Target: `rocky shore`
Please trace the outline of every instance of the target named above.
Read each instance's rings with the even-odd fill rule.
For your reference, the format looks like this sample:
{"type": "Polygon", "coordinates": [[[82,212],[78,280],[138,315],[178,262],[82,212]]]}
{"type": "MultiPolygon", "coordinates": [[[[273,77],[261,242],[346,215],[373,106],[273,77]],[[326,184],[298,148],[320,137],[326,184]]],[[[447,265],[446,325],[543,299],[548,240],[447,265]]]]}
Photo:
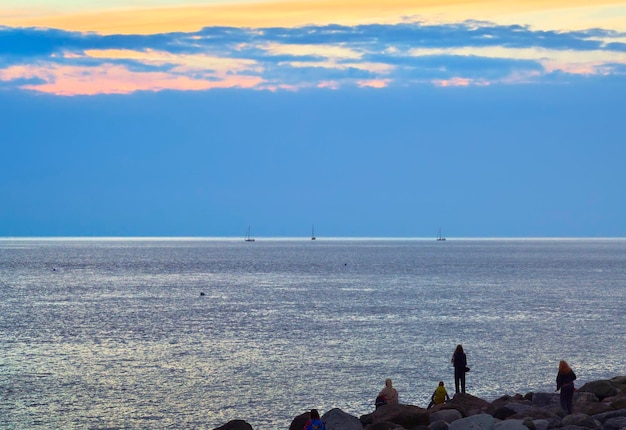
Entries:
{"type": "MultiPolygon", "coordinates": [[[[322,418],[327,430],[465,430],[547,430],[551,429],[570,430],[626,430],[626,376],[619,376],[608,380],[600,380],[589,382],[577,389],[574,396],[573,413],[568,415],[560,408],[559,393],[532,392],[524,395],[504,396],[490,402],[466,393],[457,394],[447,403],[438,405],[428,410],[414,405],[385,405],[371,413],[357,418],[338,409],[333,409],[325,413],[322,418]]],[[[254,430],[250,424],[242,420],[235,420],[213,430],[254,430]]],[[[294,418],[288,430],[301,430],[308,419],[310,413],[306,412],[294,418]]]]}

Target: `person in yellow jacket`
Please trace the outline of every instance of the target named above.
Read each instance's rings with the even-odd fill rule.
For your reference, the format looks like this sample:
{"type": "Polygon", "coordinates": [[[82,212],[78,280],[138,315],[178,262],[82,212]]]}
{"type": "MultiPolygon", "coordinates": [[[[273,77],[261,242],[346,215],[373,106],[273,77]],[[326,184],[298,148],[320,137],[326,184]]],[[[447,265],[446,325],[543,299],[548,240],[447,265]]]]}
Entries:
{"type": "Polygon", "coordinates": [[[446,389],[445,390],[444,382],[440,381],[438,386],[431,396],[431,401],[427,408],[428,409],[435,405],[443,403],[450,400],[449,396],[446,389]]]}

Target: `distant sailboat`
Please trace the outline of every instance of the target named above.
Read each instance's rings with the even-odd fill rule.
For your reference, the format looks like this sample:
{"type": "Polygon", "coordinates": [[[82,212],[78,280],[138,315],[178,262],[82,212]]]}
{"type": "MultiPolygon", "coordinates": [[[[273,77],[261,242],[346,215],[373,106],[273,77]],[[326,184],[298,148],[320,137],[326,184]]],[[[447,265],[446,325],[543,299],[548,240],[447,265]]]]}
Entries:
{"type": "Polygon", "coordinates": [[[446,239],[446,238],[442,236],[441,232],[441,228],[439,228],[437,238],[436,240],[439,241],[445,241],[446,239]]]}
{"type": "Polygon", "coordinates": [[[311,240],[316,240],[314,225],[312,225],[312,231],[311,240]]]}
{"type": "Polygon", "coordinates": [[[255,242],[255,239],[251,237],[250,232],[250,226],[249,226],[244,240],[247,242],[255,242]]]}

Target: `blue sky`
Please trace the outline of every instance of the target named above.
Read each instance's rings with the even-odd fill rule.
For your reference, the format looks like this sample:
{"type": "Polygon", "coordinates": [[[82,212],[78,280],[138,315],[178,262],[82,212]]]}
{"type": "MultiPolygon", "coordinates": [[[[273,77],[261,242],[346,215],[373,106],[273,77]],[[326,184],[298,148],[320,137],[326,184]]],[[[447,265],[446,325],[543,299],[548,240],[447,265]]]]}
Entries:
{"type": "MultiPolygon", "coordinates": [[[[511,15],[463,17],[433,20],[427,16],[355,22],[261,25],[211,25],[189,28],[183,24],[158,31],[108,31],[95,21],[70,19],[77,11],[57,12],[47,26],[14,20],[19,14],[0,9],[0,236],[242,236],[250,224],[255,236],[307,236],[315,223],[317,236],[434,237],[440,225],[448,237],[626,237],[626,168],[626,133],[623,122],[626,87],[626,19],[584,22],[573,18],[568,29],[541,17],[550,11],[511,15]],[[98,30],[72,27],[77,21],[98,30]]],[[[614,1],[609,10],[626,10],[614,1]]],[[[136,17],[153,16],[148,12],[137,11],[136,17]]],[[[242,7],[239,1],[221,7],[242,7]]]]}

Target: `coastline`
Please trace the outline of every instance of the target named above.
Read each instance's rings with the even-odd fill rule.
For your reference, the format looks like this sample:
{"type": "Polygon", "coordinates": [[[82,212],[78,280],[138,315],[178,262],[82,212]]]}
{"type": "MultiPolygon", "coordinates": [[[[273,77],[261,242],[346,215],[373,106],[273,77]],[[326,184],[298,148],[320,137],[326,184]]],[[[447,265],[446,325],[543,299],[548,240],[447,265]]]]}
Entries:
{"type": "MultiPolygon", "coordinates": [[[[553,429],[574,430],[592,429],[599,430],[620,430],[626,428],[626,376],[616,376],[609,379],[591,381],[576,389],[572,413],[568,414],[560,407],[560,394],[555,392],[531,392],[524,394],[504,395],[490,402],[467,393],[456,393],[449,401],[427,409],[414,405],[400,404],[384,405],[365,415],[355,417],[337,408],[327,411],[321,416],[326,430],[458,430],[469,429],[492,430],[549,430],[553,429]]],[[[253,426],[244,420],[235,419],[213,430],[254,430],[253,426]]],[[[289,430],[302,430],[309,419],[310,413],[304,412],[292,420],[289,430]]]]}

